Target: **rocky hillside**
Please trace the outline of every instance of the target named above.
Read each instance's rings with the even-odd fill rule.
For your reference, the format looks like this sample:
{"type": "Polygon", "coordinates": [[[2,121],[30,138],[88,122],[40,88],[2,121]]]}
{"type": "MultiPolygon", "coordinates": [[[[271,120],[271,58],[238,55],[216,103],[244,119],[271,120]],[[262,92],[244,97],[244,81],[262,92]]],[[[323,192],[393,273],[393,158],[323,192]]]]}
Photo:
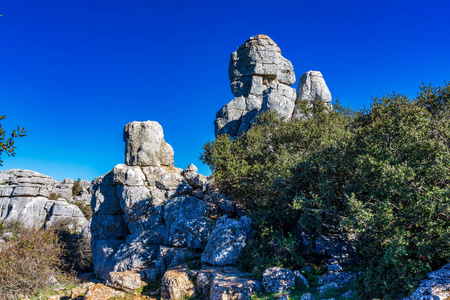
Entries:
{"type": "Polygon", "coordinates": [[[37,172],[26,170],[13,169],[2,172],[0,170],[0,222],[5,225],[18,222],[20,224],[28,228],[46,228],[63,223],[73,227],[78,231],[83,229],[88,229],[88,222],[79,207],[73,203],[77,202],[83,205],[90,204],[90,182],[86,181],[78,181],[79,192],[74,198],[73,193],[74,180],[70,179],[66,179],[60,182],[53,179],[49,176],[44,175],[37,172]]]}

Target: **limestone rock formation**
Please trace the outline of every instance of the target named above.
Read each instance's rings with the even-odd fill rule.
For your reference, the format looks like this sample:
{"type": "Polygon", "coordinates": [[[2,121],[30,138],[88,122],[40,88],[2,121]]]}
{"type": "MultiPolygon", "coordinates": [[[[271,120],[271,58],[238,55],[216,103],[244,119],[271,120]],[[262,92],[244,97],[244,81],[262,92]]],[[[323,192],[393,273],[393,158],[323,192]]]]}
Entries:
{"type": "Polygon", "coordinates": [[[235,265],[243,248],[245,247],[247,239],[249,236],[251,228],[249,218],[244,217],[239,220],[230,219],[225,215],[218,220],[214,229],[211,234],[210,238],[202,255],[202,262],[208,264],[218,266],[235,265]]]}
{"type": "Polygon", "coordinates": [[[216,119],[214,123],[216,136],[220,134],[228,134],[233,137],[240,134],[248,129],[255,117],[262,110],[275,110],[284,116],[289,119],[292,115],[295,103],[295,90],[289,86],[295,83],[295,76],[291,62],[283,57],[279,48],[275,42],[267,36],[259,34],[256,36],[252,37],[236,51],[231,54],[229,70],[229,76],[232,92],[237,97],[222,108],[216,115],[216,119]]]}
{"type": "Polygon", "coordinates": [[[188,274],[187,265],[181,265],[171,270],[167,271],[164,275],[162,279],[161,286],[161,300],[181,300],[188,299],[194,292],[194,284],[189,278],[188,274]]]}
{"type": "Polygon", "coordinates": [[[0,172],[0,222],[7,224],[18,222],[22,225],[28,228],[48,228],[63,223],[80,232],[85,225],[86,227],[88,222],[79,208],[75,205],[67,201],[73,201],[72,194],[72,187],[75,182],[71,179],[66,179],[61,182],[55,180],[48,176],[32,171],[26,170],[12,169],[4,172],[0,172]]]}
{"type": "Polygon", "coordinates": [[[76,196],[75,194],[73,201],[79,203],[80,203],[86,206],[90,206],[91,202],[92,194],[92,189],[91,191],[92,184],[90,181],[86,180],[79,180],[78,183],[80,187],[80,190],[76,196]]]}
{"type": "Polygon", "coordinates": [[[128,271],[124,272],[110,272],[106,281],[106,285],[110,287],[130,293],[134,292],[138,289],[146,285],[146,283],[142,280],[142,276],[140,272],[132,271],[128,271]]]}
{"type": "MultiPolygon", "coordinates": [[[[96,275],[104,279],[112,272],[122,272],[139,268],[145,268],[145,277],[155,280],[159,280],[167,270],[183,263],[186,257],[191,256],[195,252],[203,252],[209,241],[217,221],[225,212],[234,214],[234,209],[224,205],[225,211],[214,201],[212,196],[216,197],[216,190],[212,188],[206,177],[197,173],[197,168],[192,164],[184,170],[173,166],[173,152],[160,149],[172,149],[164,140],[161,126],[156,122],[131,122],[125,126],[126,158],[127,164],[119,164],[111,171],[93,181],[92,191],[93,195],[91,205],[93,212],[91,227],[91,245],[96,275]]],[[[241,234],[238,238],[239,243],[232,252],[232,259],[228,258],[227,264],[234,263],[242,248],[243,243],[241,234]]],[[[241,222],[234,220],[239,226],[239,232],[248,232],[248,218],[243,217],[241,222]]],[[[225,247],[220,243],[215,242],[216,248],[225,247]]],[[[221,199],[225,203],[227,199],[221,199]]]]}
{"type": "Polygon", "coordinates": [[[293,117],[297,118],[302,119],[306,117],[304,113],[300,109],[302,100],[308,108],[312,108],[316,102],[320,99],[328,110],[332,110],[332,103],[331,105],[332,98],[331,94],[320,71],[308,71],[300,77],[300,80],[298,86],[298,91],[296,99],[296,105],[294,111],[293,117]]]}
{"type": "Polygon", "coordinates": [[[132,166],[152,166],[156,167],[163,166],[173,166],[174,162],[173,157],[174,153],[172,147],[164,141],[163,129],[159,123],[151,121],[143,122],[139,122],[135,121],[125,125],[123,138],[126,143],[125,158],[126,164],[132,166]]]}
{"type": "Polygon", "coordinates": [[[446,264],[441,269],[432,272],[428,274],[428,278],[422,281],[417,289],[407,298],[402,300],[432,300],[436,299],[440,300],[449,299],[450,297],[450,264],[446,264]]]}
{"type": "Polygon", "coordinates": [[[218,111],[214,123],[216,136],[222,134],[227,134],[231,137],[238,136],[249,129],[259,113],[269,111],[275,111],[287,121],[294,117],[302,119],[306,117],[300,108],[302,100],[307,100],[306,108],[310,108],[319,99],[323,101],[328,109],[332,109],[331,102],[331,95],[320,72],[316,71],[310,71],[302,75],[298,88],[299,92],[297,96],[294,88],[290,87],[296,81],[292,63],[282,56],[280,49],[274,41],[266,35],[258,34],[247,41],[231,54],[230,63],[228,71],[232,93],[236,97],[218,111]]]}
{"type": "Polygon", "coordinates": [[[96,284],[92,286],[88,289],[88,290],[84,297],[85,300],[93,300],[106,299],[110,299],[115,297],[120,299],[121,298],[125,297],[125,292],[114,289],[106,286],[102,284],[96,284]]]}

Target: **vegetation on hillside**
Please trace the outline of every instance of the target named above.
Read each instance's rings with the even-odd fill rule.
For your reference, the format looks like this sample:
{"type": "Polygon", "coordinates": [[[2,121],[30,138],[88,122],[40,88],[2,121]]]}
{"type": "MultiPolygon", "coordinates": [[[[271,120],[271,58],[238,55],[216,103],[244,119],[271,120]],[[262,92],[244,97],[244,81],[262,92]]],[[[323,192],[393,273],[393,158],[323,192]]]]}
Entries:
{"type": "Polygon", "coordinates": [[[241,257],[242,267],[258,276],[266,267],[275,266],[299,268],[306,262],[320,265],[323,260],[301,244],[299,234],[306,234],[312,238],[331,233],[346,232],[356,235],[360,260],[355,268],[362,270],[355,286],[361,298],[397,299],[408,294],[429,271],[440,267],[450,260],[450,144],[450,83],[442,87],[423,86],[417,98],[412,100],[403,95],[395,94],[374,98],[370,108],[356,112],[337,106],[333,112],[327,112],[319,105],[314,107],[308,120],[285,122],[272,113],[261,115],[249,131],[236,139],[220,136],[216,140],[206,143],[201,158],[212,168],[214,181],[222,191],[233,195],[235,199],[244,205],[253,219],[255,234],[241,257]]]}
{"type": "Polygon", "coordinates": [[[8,240],[0,245],[0,293],[3,299],[20,299],[26,296],[36,295],[56,286],[60,289],[69,284],[77,283],[76,277],[77,273],[92,271],[92,257],[90,249],[89,240],[81,235],[71,231],[62,225],[48,230],[31,230],[22,228],[19,224],[10,224],[6,226],[0,224],[0,236],[8,240]]]}

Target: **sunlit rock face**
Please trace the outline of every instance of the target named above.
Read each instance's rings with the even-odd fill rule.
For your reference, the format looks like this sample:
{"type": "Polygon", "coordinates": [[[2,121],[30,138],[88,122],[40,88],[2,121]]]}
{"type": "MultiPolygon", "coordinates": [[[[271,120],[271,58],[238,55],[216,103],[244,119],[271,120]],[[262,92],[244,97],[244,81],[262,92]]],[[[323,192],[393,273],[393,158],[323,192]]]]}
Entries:
{"type": "Polygon", "coordinates": [[[235,98],[221,108],[217,113],[214,123],[215,135],[226,134],[232,137],[238,136],[249,129],[257,116],[260,112],[275,111],[286,120],[297,118],[303,119],[307,116],[300,110],[300,103],[303,99],[308,101],[306,108],[310,107],[319,99],[325,102],[327,109],[331,109],[331,95],[321,73],[317,71],[310,71],[302,75],[298,88],[298,95],[292,86],[296,81],[293,65],[290,61],[282,56],[280,48],[271,38],[265,35],[259,34],[248,40],[234,52],[231,55],[228,73],[230,81],[231,90],[235,98]]]}
{"type": "Polygon", "coordinates": [[[305,113],[300,110],[301,102],[304,101],[307,107],[311,108],[319,101],[321,101],[328,111],[333,109],[331,102],[332,98],[331,93],[328,88],[326,84],[322,74],[318,71],[308,71],[300,77],[298,87],[298,91],[296,99],[296,105],[294,111],[293,117],[301,119],[308,117],[305,113]]]}
{"type": "Polygon", "coordinates": [[[49,176],[34,171],[18,169],[10,169],[0,173],[0,223],[5,225],[18,223],[26,228],[34,229],[38,229],[42,228],[46,229],[63,224],[79,232],[88,226],[88,222],[79,208],[73,202],[78,201],[83,202],[90,194],[90,185],[83,182],[84,187],[78,198],[72,196],[72,188],[75,182],[71,179],[65,179],[60,182],[53,179],[49,176]]]}
{"type": "Polygon", "coordinates": [[[124,129],[124,141],[126,142],[125,159],[126,165],[135,166],[173,166],[174,162],[173,158],[174,154],[172,147],[164,141],[163,129],[159,123],[154,121],[140,122],[135,121],[126,125],[124,129]]]}
{"type": "MultiPolygon", "coordinates": [[[[93,181],[93,194],[91,206],[93,211],[91,230],[92,237],[91,244],[94,260],[94,268],[98,277],[107,278],[109,273],[113,271],[120,272],[144,267],[153,270],[146,272],[152,277],[162,276],[167,269],[183,263],[185,255],[178,255],[174,253],[202,253],[207,246],[218,219],[226,213],[230,217],[237,216],[236,204],[212,187],[207,177],[197,173],[198,169],[192,163],[184,170],[173,166],[173,151],[171,146],[165,142],[162,127],[156,122],[131,122],[125,126],[124,133],[126,164],[118,164],[109,172],[93,181]]],[[[218,265],[235,264],[248,235],[242,235],[245,217],[240,222],[230,218],[240,226],[233,223],[229,226],[237,227],[236,236],[229,238],[240,243],[227,261],[220,261],[218,265]]],[[[225,249],[219,242],[215,242],[216,249],[225,249]]],[[[250,231],[248,223],[245,230],[250,231]]],[[[211,264],[217,264],[212,259],[211,264]]]]}
{"type": "Polygon", "coordinates": [[[214,123],[216,136],[220,134],[227,134],[233,137],[245,132],[250,126],[256,116],[260,111],[275,110],[285,117],[289,119],[292,115],[295,103],[295,89],[290,87],[295,81],[295,75],[291,62],[282,56],[280,49],[272,39],[265,35],[258,34],[247,41],[234,52],[231,54],[229,70],[229,77],[232,92],[236,97],[220,109],[216,115],[216,119],[214,123]]]}

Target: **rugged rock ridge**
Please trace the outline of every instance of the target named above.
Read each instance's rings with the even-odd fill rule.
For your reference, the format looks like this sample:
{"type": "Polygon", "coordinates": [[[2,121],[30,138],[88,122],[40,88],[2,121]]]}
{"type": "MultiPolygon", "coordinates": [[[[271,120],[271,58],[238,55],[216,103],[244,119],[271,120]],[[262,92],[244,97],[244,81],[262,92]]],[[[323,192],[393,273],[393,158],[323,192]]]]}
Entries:
{"type": "Polygon", "coordinates": [[[72,188],[75,182],[71,179],[65,179],[59,182],[48,176],[33,171],[16,169],[12,169],[4,172],[0,172],[0,222],[6,224],[18,222],[22,225],[28,228],[49,228],[54,225],[57,225],[63,222],[79,231],[80,231],[89,224],[81,211],[75,204],[68,203],[76,201],[85,202],[88,198],[90,201],[90,182],[80,182],[80,194],[74,199],[72,195],[72,188]]]}
{"type": "MultiPolygon", "coordinates": [[[[173,151],[170,145],[165,142],[162,127],[156,122],[131,122],[125,126],[124,134],[126,163],[117,165],[109,172],[93,181],[91,244],[94,261],[94,269],[97,276],[105,280],[109,286],[126,290],[132,287],[122,287],[125,281],[122,277],[131,274],[139,280],[131,280],[139,285],[140,280],[148,283],[162,281],[162,299],[171,299],[190,295],[194,292],[191,281],[197,273],[188,275],[187,267],[182,265],[188,260],[193,262],[201,269],[201,265],[222,267],[235,265],[239,255],[251,233],[250,219],[242,215],[241,210],[235,202],[218,193],[205,176],[197,173],[197,168],[191,164],[184,170],[173,166],[173,151]]],[[[212,272],[217,275],[224,270],[219,269],[212,272]]],[[[240,273],[235,269],[234,273],[238,278],[240,273]]]]}
{"type": "Polygon", "coordinates": [[[274,41],[265,35],[258,34],[247,41],[235,51],[231,55],[229,69],[229,77],[232,92],[236,97],[218,111],[214,123],[216,136],[220,134],[227,134],[233,137],[241,134],[249,128],[258,113],[265,111],[276,111],[287,120],[293,118],[305,118],[300,109],[300,100],[306,100],[312,104],[319,99],[327,103],[330,110],[331,95],[320,72],[314,71],[307,72],[302,76],[298,88],[299,92],[296,96],[295,88],[290,87],[296,80],[292,63],[281,55],[280,49],[274,41]]]}

